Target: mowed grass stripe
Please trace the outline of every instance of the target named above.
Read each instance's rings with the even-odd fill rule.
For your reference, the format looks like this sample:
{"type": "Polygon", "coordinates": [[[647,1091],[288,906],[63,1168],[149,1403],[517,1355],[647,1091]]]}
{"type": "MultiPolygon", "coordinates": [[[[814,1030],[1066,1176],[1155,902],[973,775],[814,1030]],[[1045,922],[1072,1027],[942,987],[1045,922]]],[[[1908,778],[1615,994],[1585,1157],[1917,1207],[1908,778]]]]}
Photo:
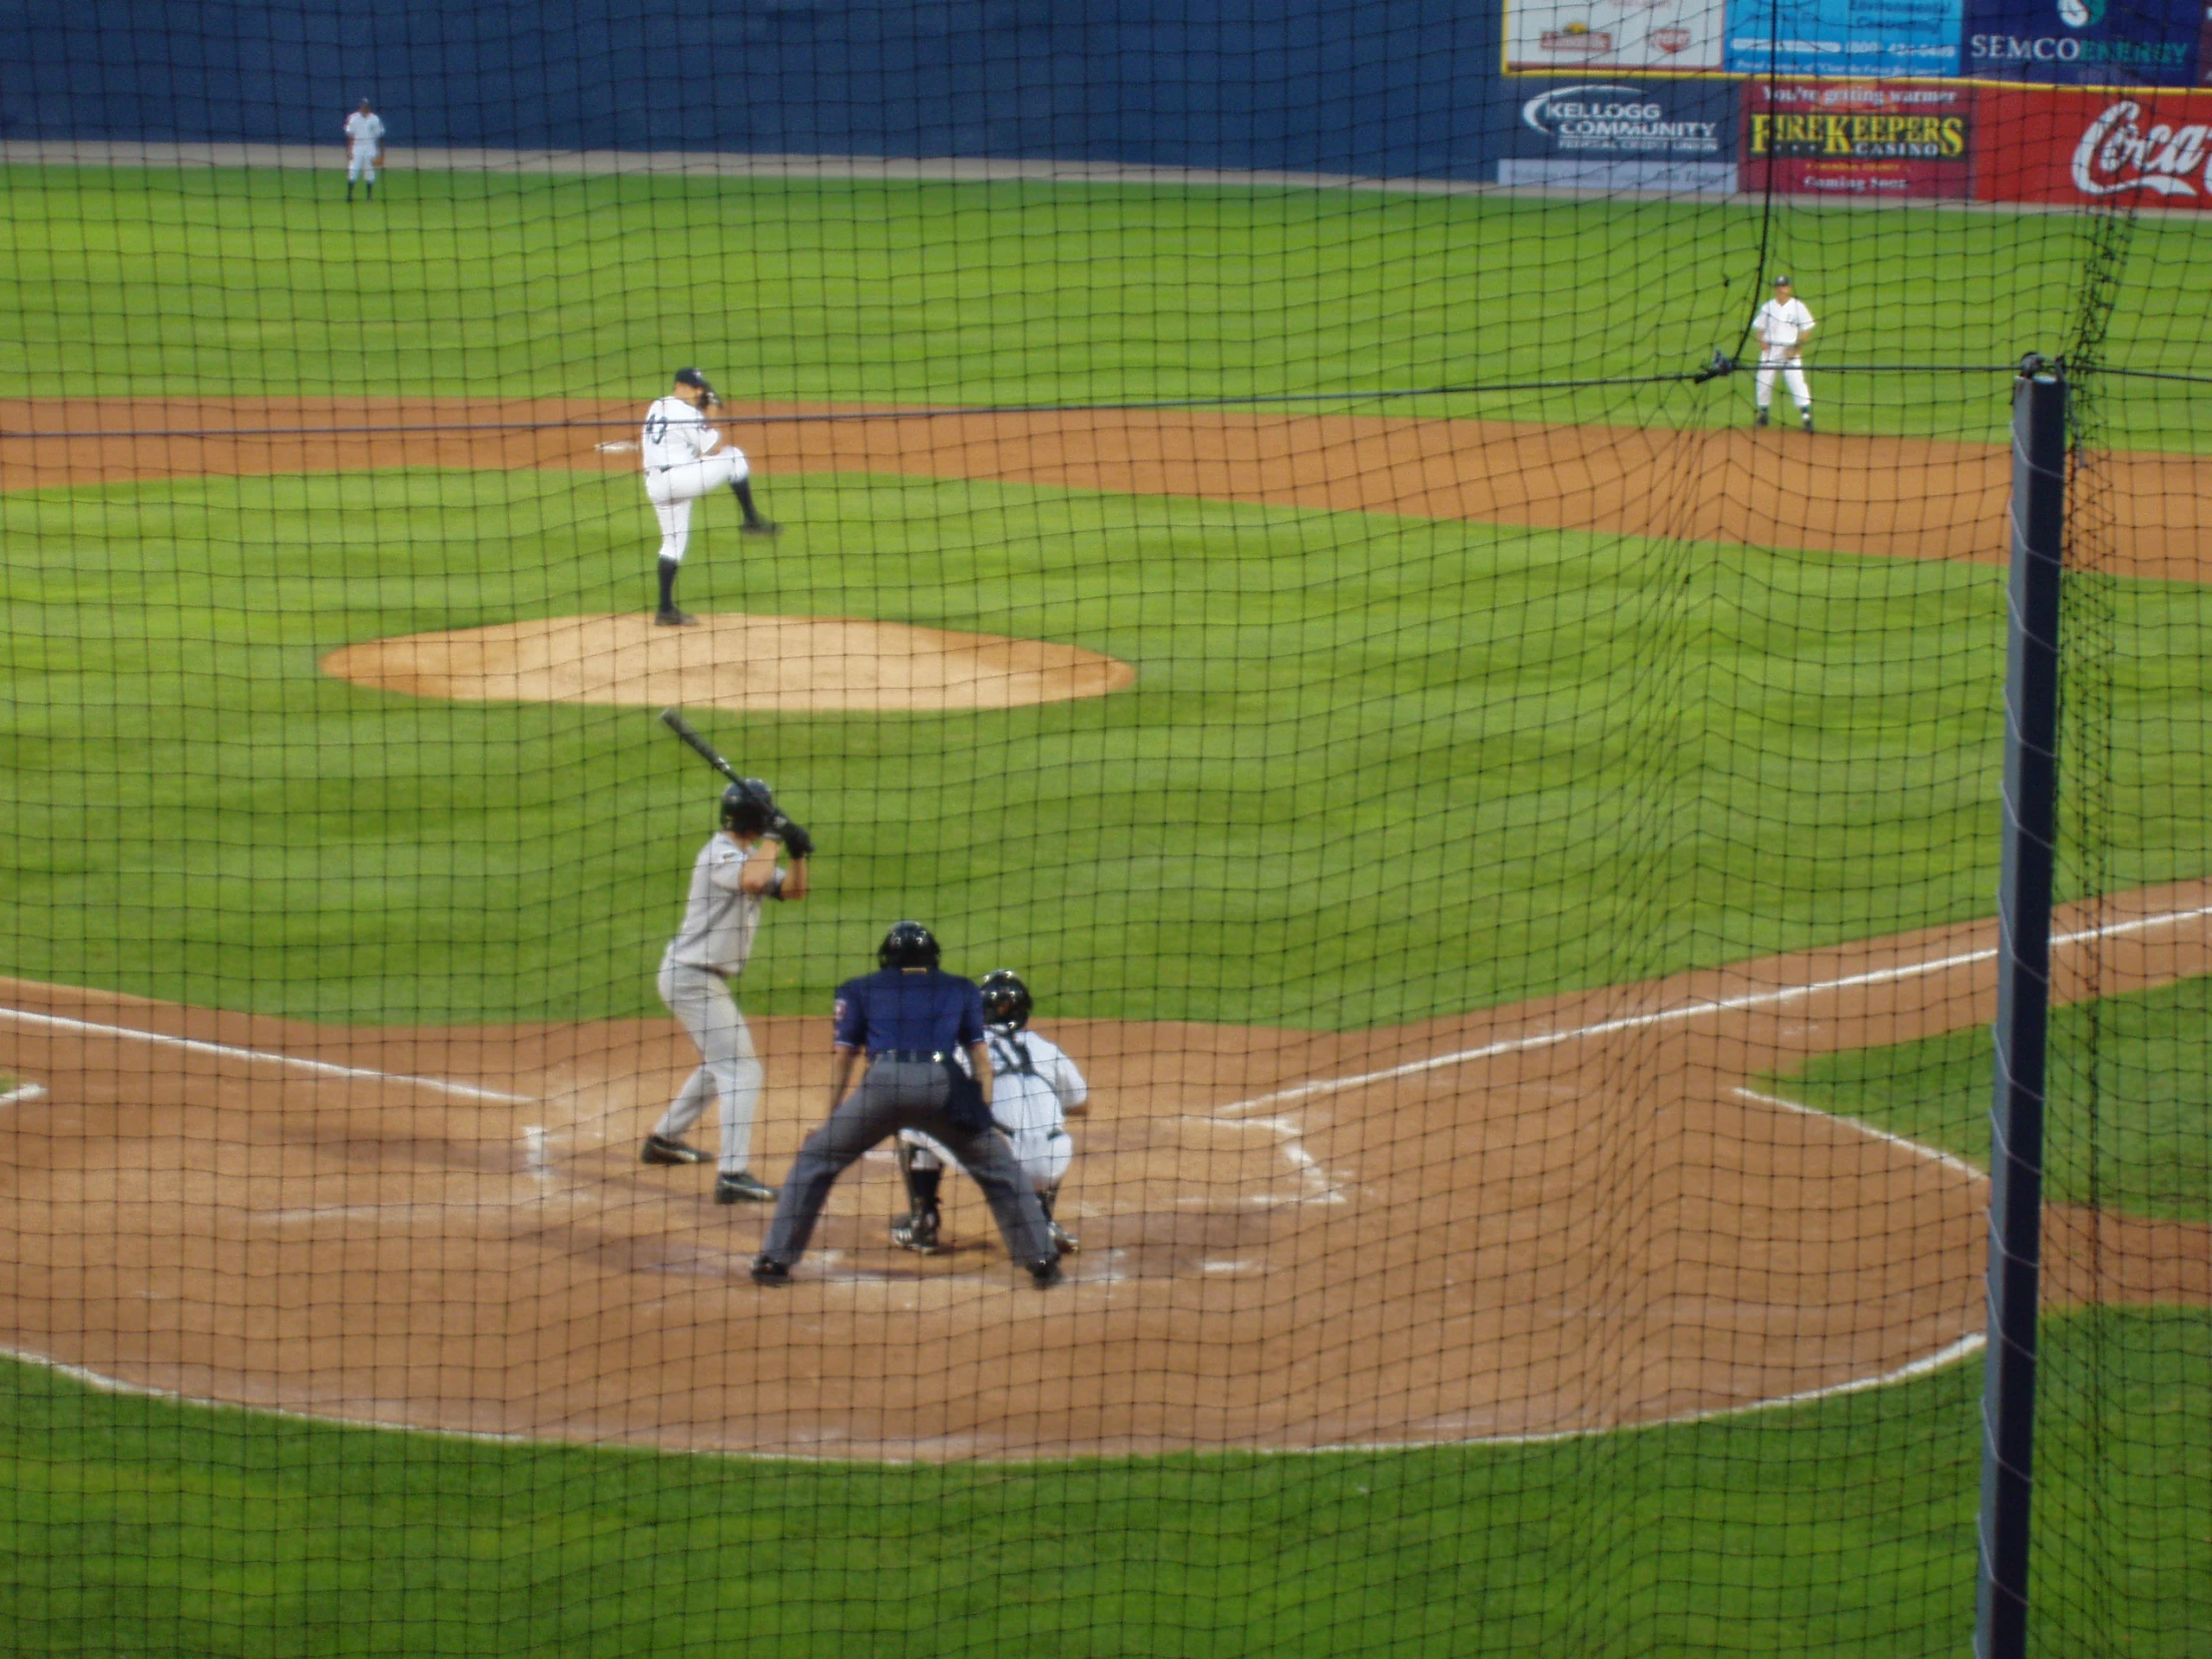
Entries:
{"type": "MultiPolygon", "coordinates": [[[[1386,1023],[1982,913],[1993,877],[2000,585],[1992,570],[903,479],[783,480],[778,505],[799,528],[769,557],[746,551],[710,511],[684,590],[696,608],[864,617],[1063,641],[1134,663],[1137,688],[1104,700],[969,716],[715,717],[717,741],[800,803],[827,848],[819,894],[768,929],[747,992],[761,1011],[817,1010],[892,914],[927,911],[967,959],[1024,962],[1068,1013],[1340,1027],[1386,1023]]],[[[363,639],[647,604],[648,561],[631,477],[526,472],[377,474],[175,482],[7,497],[8,755],[23,785],[0,812],[14,846],[8,971],[186,1001],[380,1024],[652,1012],[650,973],[712,802],[699,774],[640,710],[444,704],[367,691],[318,676],[321,653],[363,639]]],[[[2209,602],[2200,589],[2125,583],[2115,598],[2132,665],[2114,729],[2144,759],[2115,818],[2115,879],[2131,886],[2203,872],[2212,761],[2171,734],[2202,715],[2209,602]]]]}
{"type": "MultiPolygon", "coordinates": [[[[138,394],[369,393],[651,396],[678,362],[704,362],[740,397],[992,404],[1327,393],[1684,374],[1740,342],[1772,268],[1789,268],[1821,321],[1813,365],[2006,363],[2063,347],[2093,227],[2073,215],[1777,208],[1770,222],[1759,203],[1416,198],[1281,189],[393,174],[373,205],[344,203],[334,174],[16,167],[0,176],[0,395],[80,395],[88,384],[127,385],[138,394]]],[[[2189,280],[2205,231],[2176,215],[2135,226],[2104,360],[2169,372],[2212,371],[2189,280]]],[[[2002,441],[2007,399],[2004,374],[1860,377],[1830,373],[1816,382],[1829,429],[2002,441]]],[[[1704,386],[1609,387],[1391,405],[1402,411],[1693,426],[1747,420],[1750,390],[1741,377],[1704,386]]],[[[2124,448],[2200,451],[2212,442],[2206,387],[2105,384],[2098,401],[2106,439],[2124,448]]]]}

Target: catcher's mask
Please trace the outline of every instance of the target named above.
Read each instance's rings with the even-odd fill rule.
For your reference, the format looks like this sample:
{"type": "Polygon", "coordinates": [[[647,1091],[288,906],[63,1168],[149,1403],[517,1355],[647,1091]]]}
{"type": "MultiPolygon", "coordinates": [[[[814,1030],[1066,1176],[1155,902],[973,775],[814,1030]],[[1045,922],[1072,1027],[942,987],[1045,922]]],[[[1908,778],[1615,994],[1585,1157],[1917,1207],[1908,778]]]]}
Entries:
{"type": "Polygon", "coordinates": [[[721,824],[724,829],[738,834],[758,836],[766,832],[773,819],[775,808],[772,794],[765,782],[757,779],[742,779],[729,785],[721,799],[721,824]]]}
{"type": "Polygon", "coordinates": [[[890,927],[877,950],[878,964],[884,968],[937,967],[940,960],[940,945],[926,926],[914,920],[900,920],[890,927]]]}
{"type": "Polygon", "coordinates": [[[1018,1032],[1027,1024],[1033,1010],[1032,994],[1020,976],[1011,970],[1001,968],[990,971],[981,979],[979,988],[986,1023],[1018,1032]]]}

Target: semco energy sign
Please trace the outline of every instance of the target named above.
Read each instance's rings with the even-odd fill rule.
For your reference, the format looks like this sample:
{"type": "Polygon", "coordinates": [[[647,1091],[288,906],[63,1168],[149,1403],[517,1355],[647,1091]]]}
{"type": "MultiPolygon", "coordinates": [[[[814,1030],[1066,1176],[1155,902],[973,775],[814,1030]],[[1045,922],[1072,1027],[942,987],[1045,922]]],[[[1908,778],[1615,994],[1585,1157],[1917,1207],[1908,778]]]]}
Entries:
{"type": "Polygon", "coordinates": [[[2200,39],[2206,16],[2203,0],[1968,0],[1962,75],[1977,80],[2083,86],[2188,86],[2199,80],[2200,39]]]}

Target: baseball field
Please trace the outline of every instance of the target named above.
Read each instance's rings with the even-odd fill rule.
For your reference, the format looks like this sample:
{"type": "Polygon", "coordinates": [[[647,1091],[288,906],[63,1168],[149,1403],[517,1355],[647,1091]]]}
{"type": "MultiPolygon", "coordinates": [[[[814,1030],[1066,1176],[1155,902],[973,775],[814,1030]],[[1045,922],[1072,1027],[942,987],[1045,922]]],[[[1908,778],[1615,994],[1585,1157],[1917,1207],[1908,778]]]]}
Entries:
{"type": "MultiPolygon", "coordinates": [[[[6,543],[0,1188],[0,1585],[19,1650],[225,1653],[1054,1652],[1059,1654],[1951,1652],[1970,1628],[2003,659],[2006,363],[2073,337],[2093,226],[2068,216],[1148,187],[392,175],[372,207],[303,172],[11,169],[0,175],[0,538],[6,543]],[[942,1259],[890,1250],[891,1168],[859,1165],[782,1301],[744,1280],[762,1218],[713,1206],[695,1172],[640,1169],[635,1145],[693,1060],[652,979],[718,790],[650,717],[680,702],[821,840],[814,896],[769,915],[741,994],[769,1067],[758,1167],[775,1180],[824,1108],[829,998],[897,915],[927,918],[960,972],[1017,965],[1098,1090],[1063,1212],[1086,1246],[1049,1297],[1018,1287],[964,1185],[942,1259]],[[704,504],[683,587],[705,629],[654,631],[636,416],[683,362],[714,373],[782,540],[741,544],[729,503],[704,504]],[[1786,267],[1821,317],[1818,433],[1750,430],[1748,376],[1680,377],[1740,338],[1767,273],[1786,267]]],[[[2200,383],[2094,385],[2067,732],[2083,762],[2062,866],[2038,1578],[2050,1651],[2090,1645],[2124,1602],[2135,1654],[2198,1652],[2212,1587],[2212,405],[2200,383]]],[[[2101,339],[2109,363],[2202,368],[2201,229],[2144,217],[2101,339]]]]}

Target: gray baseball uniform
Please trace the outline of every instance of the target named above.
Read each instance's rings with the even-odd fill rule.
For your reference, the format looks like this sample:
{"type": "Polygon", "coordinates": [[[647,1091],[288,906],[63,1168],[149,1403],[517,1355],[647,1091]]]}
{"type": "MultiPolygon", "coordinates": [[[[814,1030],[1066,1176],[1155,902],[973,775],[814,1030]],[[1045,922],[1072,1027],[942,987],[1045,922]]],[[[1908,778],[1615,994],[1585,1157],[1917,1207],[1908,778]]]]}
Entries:
{"type": "Polygon", "coordinates": [[[719,1098],[721,1137],[717,1168],[726,1175],[745,1171],[764,1075],[748,1026],[729,989],[749,961],[761,913],[762,897],[741,891],[739,881],[749,851],[730,830],[717,830],[696,858],[682,925],[664,952],[657,983],[661,997],[685,1028],[702,1055],[703,1063],[688,1079],[654,1129],[655,1135],[677,1140],[701,1117],[710,1098],[719,1098]]]}

